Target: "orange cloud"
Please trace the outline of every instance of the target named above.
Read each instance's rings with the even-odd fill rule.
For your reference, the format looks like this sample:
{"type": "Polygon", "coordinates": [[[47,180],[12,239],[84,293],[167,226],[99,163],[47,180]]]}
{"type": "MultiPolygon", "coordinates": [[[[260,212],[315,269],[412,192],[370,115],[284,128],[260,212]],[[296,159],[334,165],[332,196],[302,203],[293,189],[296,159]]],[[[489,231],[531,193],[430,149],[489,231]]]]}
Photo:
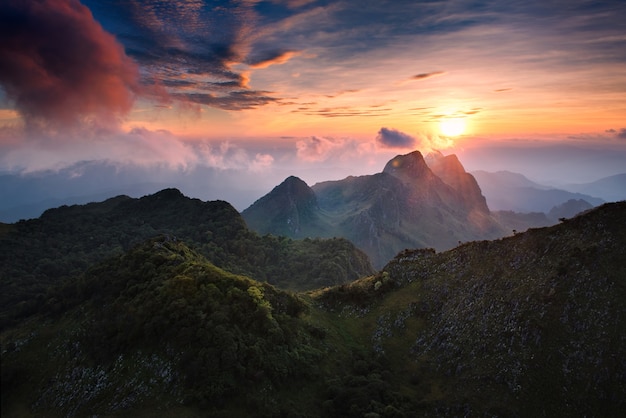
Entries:
{"type": "Polygon", "coordinates": [[[296,56],[300,55],[300,51],[293,51],[289,50],[287,51],[277,52],[273,52],[262,57],[257,57],[253,62],[249,63],[249,66],[254,69],[259,69],[266,68],[272,65],[277,65],[284,64],[292,58],[296,56]]]}

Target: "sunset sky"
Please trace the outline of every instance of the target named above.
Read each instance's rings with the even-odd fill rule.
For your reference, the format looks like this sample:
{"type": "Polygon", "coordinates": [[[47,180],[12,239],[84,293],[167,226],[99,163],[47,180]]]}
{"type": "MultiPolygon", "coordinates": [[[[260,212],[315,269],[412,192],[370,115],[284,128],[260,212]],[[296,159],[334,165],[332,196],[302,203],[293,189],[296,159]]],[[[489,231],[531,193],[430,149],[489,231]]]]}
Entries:
{"type": "Polygon", "coordinates": [[[310,183],[340,176],[378,172],[390,157],[417,149],[457,153],[467,169],[506,169],[553,181],[589,181],[626,170],[626,2],[569,0],[481,1],[348,0],[340,1],[296,0],[241,1],[96,0],[3,0],[0,4],[0,173],[29,173],[66,168],[79,161],[106,161],[111,164],[163,167],[183,173],[201,166],[247,173],[247,180],[264,178],[257,199],[274,180],[294,173],[310,183]],[[561,174],[533,166],[533,150],[549,149],[554,156],[562,145],[573,155],[570,166],[560,163],[561,174]],[[588,166],[581,165],[580,155],[592,156],[588,166]]]}

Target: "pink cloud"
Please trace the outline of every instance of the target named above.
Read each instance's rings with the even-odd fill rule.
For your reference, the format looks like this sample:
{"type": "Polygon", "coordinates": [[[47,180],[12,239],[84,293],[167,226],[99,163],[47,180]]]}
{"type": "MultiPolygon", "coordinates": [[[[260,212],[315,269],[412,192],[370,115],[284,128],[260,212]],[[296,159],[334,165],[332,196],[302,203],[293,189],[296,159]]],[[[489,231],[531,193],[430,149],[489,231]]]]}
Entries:
{"type": "Polygon", "coordinates": [[[28,128],[55,131],[86,124],[104,127],[114,125],[130,110],[136,97],[141,91],[138,67],[126,54],[122,46],[95,21],[89,9],[76,0],[41,0],[35,1],[3,0],[0,5],[0,83],[28,128]]]}
{"type": "Polygon", "coordinates": [[[297,157],[300,160],[311,162],[316,162],[332,160],[343,160],[352,159],[357,156],[361,156],[375,151],[372,144],[368,142],[363,142],[350,138],[341,138],[312,136],[310,137],[301,139],[296,142],[297,157]]]}

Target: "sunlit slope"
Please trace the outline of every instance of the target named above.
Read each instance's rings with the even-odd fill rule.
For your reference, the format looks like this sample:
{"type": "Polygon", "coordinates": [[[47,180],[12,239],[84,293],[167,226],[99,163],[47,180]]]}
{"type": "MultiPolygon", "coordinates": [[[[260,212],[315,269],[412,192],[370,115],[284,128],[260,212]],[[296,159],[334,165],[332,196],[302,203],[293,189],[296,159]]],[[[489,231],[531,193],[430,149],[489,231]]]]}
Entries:
{"type": "Polygon", "coordinates": [[[163,236],[147,242],[122,256],[114,257],[90,269],[71,287],[60,289],[53,300],[39,310],[38,321],[30,321],[2,335],[3,416],[5,409],[9,415],[22,409],[36,415],[81,416],[96,414],[134,415],[138,411],[156,411],[190,405],[203,408],[206,412],[253,410],[257,408],[269,417],[289,406],[278,404],[279,392],[288,389],[294,380],[301,384],[318,375],[315,365],[326,350],[321,343],[324,332],[308,324],[301,318],[307,311],[306,304],[298,297],[276,289],[270,285],[228,273],[218,268],[180,242],[163,236]]]}
{"type": "Polygon", "coordinates": [[[186,197],[176,189],[167,189],[138,199],[120,196],[102,202],[62,207],[46,211],[40,218],[11,224],[0,224],[0,329],[32,314],[49,298],[49,289],[81,273],[92,264],[111,256],[121,254],[137,244],[161,234],[166,234],[185,242],[199,252],[215,265],[228,271],[248,276],[286,289],[301,290],[343,283],[371,273],[372,268],[366,255],[345,239],[295,241],[284,237],[262,236],[248,229],[240,214],[227,201],[203,201],[186,197]]]}

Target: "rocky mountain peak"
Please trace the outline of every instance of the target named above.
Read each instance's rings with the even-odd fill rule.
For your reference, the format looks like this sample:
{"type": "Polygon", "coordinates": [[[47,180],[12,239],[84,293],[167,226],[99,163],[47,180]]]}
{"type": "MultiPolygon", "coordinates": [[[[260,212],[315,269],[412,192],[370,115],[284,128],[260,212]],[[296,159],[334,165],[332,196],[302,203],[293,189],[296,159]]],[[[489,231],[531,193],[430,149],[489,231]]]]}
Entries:
{"type": "Polygon", "coordinates": [[[295,198],[300,198],[315,200],[315,195],[311,189],[306,182],[295,176],[289,176],[278,186],[272,192],[282,192],[287,194],[295,198]]]}
{"type": "Polygon", "coordinates": [[[241,213],[250,227],[262,233],[276,233],[294,237],[306,236],[302,228],[310,221],[317,218],[318,204],[316,195],[310,187],[302,180],[295,176],[290,176],[277,186],[269,193],[258,200],[251,206],[241,213]]]}
{"type": "Polygon", "coordinates": [[[434,153],[429,153],[426,159],[428,165],[432,172],[445,183],[456,191],[462,199],[464,207],[469,210],[478,210],[485,213],[489,212],[485,198],[476,180],[471,174],[467,173],[456,155],[452,154],[445,156],[438,151],[434,153]]]}
{"type": "Polygon", "coordinates": [[[414,151],[408,154],[396,156],[385,165],[383,172],[391,175],[401,180],[405,183],[409,183],[413,182],[417,179],[420,179],[432,177],[432,173],[422,155],[419,151],[414,151]]]}

